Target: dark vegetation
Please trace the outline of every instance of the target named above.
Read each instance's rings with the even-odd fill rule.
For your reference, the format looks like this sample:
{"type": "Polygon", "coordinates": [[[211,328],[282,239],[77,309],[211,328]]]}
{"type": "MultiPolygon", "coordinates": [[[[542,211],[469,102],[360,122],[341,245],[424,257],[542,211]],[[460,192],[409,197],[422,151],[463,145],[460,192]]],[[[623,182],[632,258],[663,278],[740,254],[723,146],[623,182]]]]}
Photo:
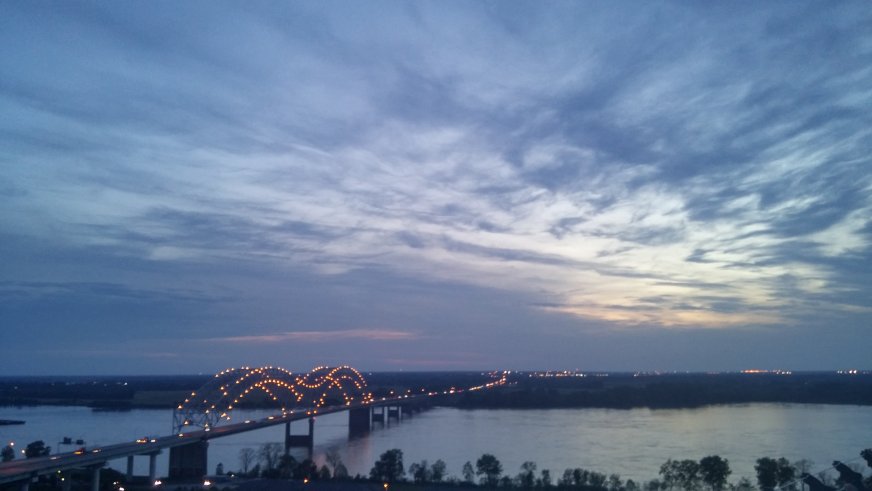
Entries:
{"type": "Polygon", "coordinates": [[[480,391],[465,393],[456,402],[456,406],[470,408],[560,408],[583,407],[623,408],[643,407],[656,408],[686,408],[706,405],[763,402],[843,404],[872,405],[872,375],[845,375],[833,373],[802,373],[787,375],[763,374],[737,374],[680,374],[635,376],[631,374],[615,374],[597,377],[517,377],[515,385],[498,390],[480,391]]]}
{"type": "MultiPolygon", "coordinates": [[[[718,404],[765,402],[846,404],[872,405],[872,374],[847,375],[830,372],[810,372],[787,375],[727,373],[721,374],[679,374],[657,375],[612,374],[595,376],[543,377],[521,372],[511,374],[509,385],[495,389],[467,392],[440,400],[438,404],[469,408],[560,408],[583,407],[624,408],[640,407],[661,408],[679,408],[718,404]]],[[[39,404],[84,405],[103,410],[120,410],[138,407],[171,408],[188,393],[204,384],[212,375],[186,376],[64,377],[34,377],[0,378],[0,405],[35,405],[39,404]]],[[[365,374],[371,391],[378,397],[398,394],[459,389],[481,384],[489,375],[477,372],[384,372],[365,374]]],[[[249,406],[268,405],[252,396],[247,402],[249,406]]]]}
{"type": "MultiPolygon", "coordinates": [[[[547,469],[540,470],[534,461],[523,462],[515,475],[506,471],[496,455],[484,454],[474,462],[467,461],[462,467],[459,477],[449,474],[445,462],[440,459],[430,464],[426,460],[410,464],[407,469],[401,449],[392,449],[384,452],[374,464],[368,476],[350,476],[339,455],[334,449],[327,452],[324,465],[320,466],[310,459],[299,460],[284,454],[282,444],[266,443],[258,449],[244,448],[239,453],[240,471],[224,473],[223,464],[218,464],[215,475],[207,478],[233,485],[224,487],[214,486],[210,489],[232,489],[241,484],[241,489],[287,491],[303,489],[325,491],[358,489],[362,491],[381,490],[465,488],[582,491],[797,491],[804,489],[811,491],[872,491],[872,477],[864,477],[862,465],[856,464],[849,466],[836,460],[831,467],[811,475],[811,463],[804,460],[792,463],[784,458],[764,457],[757,459],[755,480],[745,477],[732,481],[729,461],[717,455],[708,456],[698,460],[668,460],[659,468],[659,477],[643,482],[624,480],[617,474],[608,474],[581,468],[568,468],[557,478],[547,469]]],[[[80,487],[87,485],[88,475],[72,471],[65,474],[42,476],[32,487],[35,491],[61,489],[61,478],[70,479],[80,487]]],[[[151,483],[127,482],[122,474],[111,469],[103,469],[100,489],[109,490],[148,488],[151,483]]],[[[46,455],[49,449],[40,441],[29,444],[35,450],[28,458],[46,455]]],[[[868,467],[872,469],[872,449],[866,449],[859,453],[868,467]]],[[[187,489],[193,490],[204,489],[200,484],[187,489]]]]}
{"type": "MultiPolygon", "coordinates": [[[[384,490],[395,489],[404,484],[429,487],[532,489],[549,489],[573,491],[755,491],[797,491],[804,486],[813,491],[835,491],[839,489],[852,489],[856,491],[872,491],[872,477],[864,479],[861,465],[848,466],[837,461],[828,469],[835,473],[820,472],[816,475],[810,474],[811,463],[805,460],[792,463],[783,458],[764,457],[757,460],[755,481],[745,476],[730,482],[732,473],[728,460],[716,455],[708,456],[698,460],[669,460],[660,467],[659,477],[643,483],[623,479],[617,474],[609,474],[578,468],[565,469],[558,478],[547,469],[538,470],[537,464],[532,461],[524,462],[516,473],[506,472],[496,455],[484,454],[474,462],[469,461],[464,464],[459,477],[448,473],[445,462],[440,459],[430,464],[426,460],[405,466],[402,449],[392,449],[384,452],[374,464],[368,476],[349,476],[337,453],[328,451],[325,465],[318,467],[309,459],[298,462],[292,457],[281,455],[281,447],[277,444],[265,444],[258,453],[251,449],[244,449],[239,453],[243,469],[238,475],[242,477],[303,480],[304,483],[330,481],[381,483],[384,490]],[[253,454],[258,457],[257,464],[249,468],[253,454]]],[[[860,454],[872,469],[872,449],[865,449],[860,454]]]]}

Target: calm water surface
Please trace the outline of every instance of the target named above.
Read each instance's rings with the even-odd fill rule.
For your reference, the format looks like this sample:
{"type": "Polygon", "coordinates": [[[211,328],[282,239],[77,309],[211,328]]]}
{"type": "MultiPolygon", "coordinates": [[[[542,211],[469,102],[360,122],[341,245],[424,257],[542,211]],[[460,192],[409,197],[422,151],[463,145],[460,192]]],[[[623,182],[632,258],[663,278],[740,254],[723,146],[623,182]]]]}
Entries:
{"type": "MultiPolygon", "coordinates": [[[[659,467],[667,458],[696,460],[715,453],[730,460],[734,481],[743,476],[754,477],[753,463],[758,457],[769,456],[813,460],[813,470],[825,469],[832,460],[858,461],[861,449],[872,447],[872,407],[851,406],[778,404],[747,404],[676,410],[632,409],[487,410],[433,409],[384,427],[378,424],[368,436],[348,441],[346,414],[319,416],[315,429],[316,460],[322,461],[325,450],[336,447],[351,474],[367,474],[374,461],[388,448],[402,448],[406,465],[425,459],[431,462],[441,458],[448,464],[448,473],[459,477],[464,461],[475,461],[482,453],[496,454],[507,474],[516,475],[522,462],[533,460],[540,469],[550,469],[555,481],[565,468],[580,467],[605,473],[616,473],[639,482],[657,477],[659,467]]],[[[42,406],[36,407],[0,407],[0,419],[24,419],[26,425],[0,426],[0,443],[14,441],[21,445],[41,438],[55,450],[63,437],[84,438],[89,447],[134,440],[144,435],[171,435],[172,412],[163,410],[135,410],[124,412],[95,412],[87,408],[42,406]]],[[[210,441],[209,453],[210,472],[220,461],[227,470],[239,468],[238,450],[245,447],[256,448],[266,442],[283,442],[283,426],[279,426],[210,441]]],[[[264,417],[272,411],[234,411],[234,421],[264,417]]],[[[137,474],[147,474],[147,458],[139,457],[135,463],[137,474]]],[[[158,459],[158,473],[166,474],[167,456],[158,459]]],[[[124,471],[126,460],[111,461],[108,466],[124,471]]],[[[304,433],[306,422],[297,422],[292,432],[304,433]]]]}

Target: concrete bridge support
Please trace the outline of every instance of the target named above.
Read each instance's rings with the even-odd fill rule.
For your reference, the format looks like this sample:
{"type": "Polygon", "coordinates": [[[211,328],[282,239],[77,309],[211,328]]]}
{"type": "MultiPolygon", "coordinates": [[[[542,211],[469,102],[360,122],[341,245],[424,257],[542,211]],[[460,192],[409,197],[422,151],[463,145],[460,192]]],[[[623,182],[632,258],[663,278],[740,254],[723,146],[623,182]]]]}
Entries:
{"type": "Polygon", "coordinates": [[[348,411],[349,417],[349,436],[355,436],[365,434],[369,432],[371,428],[371,407],[361,407],[363,408],[352,409],[348,411]]]}
{"type": "Polygon", "coordinates": [[[387,417],[388,421],[393,418],[400,422],[402,415],[402,406],[398,405],[394,407],[388,406],[387,409],[387,417]]]}
{"type": "MultiPolygon", "coordinates": [[[[182,478],[191,478],[200,479],[207,474],[207,456],[208,442],[198,440],[187,445],[170,448],[169,463],[169,477],[173,479],[182,478]]],[[[150,473],[153,468],[154,456],[150,462],[150,473]]]]}
{"type": "Polygon", "coordinates": [[[134,457],[135,456],[131,455],[127,457],[126,474],[126,479],[127,477],[128,482],[132,480],[133,476],[134,468],[134,457]]]}
{"type": "Polygon", "coordinates": [[[382,424],[386,423],[385,410],[385,406],[381,406],[377,407],[371,407],[372,413],[372,419],[371,417],[373,423],[378,422],[382,423],[382,424]]]}
{"type": "Polygon", "coordinates": [[[314,418],[308,418],[308,434],[297,435],[291,434],[291,422],[286,423],[285,428],[285,455],[288,455],[291,448],[306,448],[309,458],[313,457],[314,431],[314,418]]]}
{"type": "Polygon", "coordinates": [[[161,453],[159,451],[148,454],[149,458],[149,485],[153,485],[156,479],[156,463],[157,455],[161,453]]]}
{"type": "Polygon", "coordinates": [[[92,468],[91,487],[91,491],[100,491],[100,472],[102,467],[102,463],[100,466],[96,466],[92,468]]]}

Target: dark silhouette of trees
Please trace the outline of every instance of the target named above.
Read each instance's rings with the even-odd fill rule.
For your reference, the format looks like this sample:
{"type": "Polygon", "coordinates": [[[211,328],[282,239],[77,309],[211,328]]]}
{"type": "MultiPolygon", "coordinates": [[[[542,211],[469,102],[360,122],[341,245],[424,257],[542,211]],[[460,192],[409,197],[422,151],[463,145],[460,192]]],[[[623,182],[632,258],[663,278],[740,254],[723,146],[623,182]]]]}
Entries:
{"type": "Polygon", "coordinates": [[[517,479],[520,486],[523,487],[530,488],[534,486],[535,482],[535,472],[537,468],[536,464],[531,461],[525,461],[521,466],[521,472],[518,474],[517,479]]]}
{"type": "Polygon", "coordinates": [[[872,448],[868,448],[863,450],[860,454],[861,456],[866,462],[868,467],[872,468],[872,448]]]}
{"type": "Polygon", "coordinates": [[[439,483],[443,481],[445,477],[447,468],[446,464],[443,460],[439,459],[431,465],[430,476],[431,480],[435,483],[439,483]]]}
{"type": "Polygon", "coordinates": [[[463,478],[465,482],[470,484],[474,483],[475,476],[475,472],[473,467],[470,461],[468,461],[463,465],[462,472],[463,478]]]}
{"type": "Polygon", "coordinates": [[[490,454],[484,454],[476,461],[476,474],[482,476],[482,484],[493,487],[498,484],[500,476],[503,472],[502,465],[496,457],[490,454]]]}
{"type": "Polygon", "coordinates": [[[30,458],[46,456],[50,454],[50,447],[46,446],[42,440],[38,440],[27,444],[25,451],[25,457],[30,458]]]}
{"type": "Polygon", "coordinates": [[[835,491],[835,488],[827,485],[814,476],[807,473],[802,473],[801,476],[802,481],[807,485],[810,491],[835,491]]]}
{"type": "Polygon", "coordinates": [[[403,462],[403,452],[399,449],[390,449],[383,453],[370,471],[370,475],[371,479],[386,482],[395,482],[401,479],[405,474],[403,462]]]}
{"type": "Polygon", "coordinates": [[[296,471],[298,466],[298,462],[292,456],[288,455],[281,455],[278,460],[277,465],[277,471],[280,478],[287,479],[293,477],[296,471]]]}
{"type": "Polygon", "coordinates": [[[463,470],[461,471],[463,475],[463,481],[469,484],[475,484],[475,470],[472,466],[472,462],[467,460],[465,464],[463,464],[463,470]]]}
{"type": "MultiPolygon", "coordinates": [[[[861,451],[861,456],[866,462],[868,467],[872,468],[872,448],[868,448],[861,451]]],[[[872,476],[865,479],[865,486],[867,490],[872,490],[872,476]]]]}
{"type": "Polygon", "coordinates": [[[427,460],[423,460],[419,463],[414,463],[410,465],[408,471],[415,483],[428,483],[431,479],[431,472],[427,460]]]}
{"type": "Polygon", "coordinates": [[[335,447],[331,447],[326,453],[325,458],[326,462],[332,469],[333,479],[346,479],[349,477],[347,468],[345,466],[338,451],[335,447]]]}
{"type": "Polygon", "coordinates": [[[695,461],[688,459],[679,461],[670,459],[660,467],[660,473],[664,486],[670,489],[677,488],[685,490],[692,491],[700,489],[702,479],[700,465],[695,461]]]}
{"type": "Polygon", "coordinates": [[[782,491],[786,489],[793,490],[795,489],[796,471],[792,464],[786,458],[778,458],[778,483],[782,490],[782,491]]]}
{"type": "Polygon", "coordinates": [[[0,452],[0,461],[5,462],[12,461],[15,457],[15,453],[14,448],[10,445],[6,445],[0,452]]]}
{"type": "Polygon", "coordinates": [[[863,475],[851,469],[845,464],[839,461],[833,461],[833,467],[840,473],[837,483],[843,486],[850,485],[859,490],[864,490],[863,475]]]}
{"type": "Polygon", "coordinates": [[[768,457],[764,457],[756,460],[755,468],[758,485],[762,491],[773,491],[778,482],[778,462],[774,459],[768,457]]]}
{"type": "Polygon", "coordinates": [[[608,483],[607,488],[609,491],[619,491],[623,488],[623,484],[621,479],[618,474],[609,474],[607,482],[608,483]]]}
{"type": "Polygon", "coordinates": [[[552,486],[552,479],[551,474],[549,469],[543,469],[540,474],[541,478],[540,476],[538,483],[539,487],[544,487],[546,488],[552,486]]]}
{"type": "Polygon", "coordinates": [[[258,456],[264,468],[264,472],[271,471],[276,468],[279,462],[279,459],[283,452],[282,445],[272,442],[274,443],[266,443],[261,446],[258,452],[258,456]]]}
{"type": "Polygon", "coordinates": [[[700,460],[699,465],[699,469],[704,483],[711,487],[712,491],[721,491],[726,485],[728,476],[732,473],[729,465],[729,461],[718,456],[708,456],[700,460]]]}
{"type": "Polygon", "coordinates": [[[239,450],[239,462],[242,467],[242,473],[247,475],[249,470],[257,457],[257,454],[254,453],[254,449],[246,447],[239,450]]]}
{"type": "Polygon", "coordinates": [[[757,475],[757,480],[761,491],[772,491],[777,485],[783,489],[795,489],[796,471],[787,459],[783,458],[776,459],[765,457],[757,460],[755,467],[757,475]]]}

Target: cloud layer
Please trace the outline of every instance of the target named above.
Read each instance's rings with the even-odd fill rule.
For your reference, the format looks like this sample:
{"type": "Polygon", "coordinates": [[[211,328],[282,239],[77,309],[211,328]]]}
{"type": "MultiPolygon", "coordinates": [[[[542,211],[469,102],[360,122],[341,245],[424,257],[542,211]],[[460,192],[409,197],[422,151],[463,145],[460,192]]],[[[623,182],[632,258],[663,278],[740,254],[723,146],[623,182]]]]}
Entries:
{"type": "MultiPolygon", "coordinates": [[[[866,31],[872,19],[864,3],[744,5],[522,3],[302,3],[252,6],[197,4],[11,4],[0,20],[0,241],[7,265],[0,274],[0,305],[7,314],[3,345],[24,373],[38,369],[43,337],[70,338],[69,357],[47,370],[77,369],[85,349],[124,350],[139,344],[183,355],[205,340],[270,341],[281,346],[264,361],[235,359],[258,352],[199,354],[156,370],[206,370],[242,363],[302,364],[349,356],[366,368],[395,368],[417,358],[422,366],[544,368],[554,367],[703,369],[786,363],[809,369],[869,361],[872,235],[872,45],[866,31]],[[317,340],[344,347],[313,353],[298,345],[317,340]],[[820,354],[822,338],[837,339],[839,348],[820,354]],[[777,354],[759,346],[789,337],[777,354]],[[732,345],[718,358],[699,356],[732,345]]],[[[146,358],[131,371],[155,368],[146,358]]]]}

